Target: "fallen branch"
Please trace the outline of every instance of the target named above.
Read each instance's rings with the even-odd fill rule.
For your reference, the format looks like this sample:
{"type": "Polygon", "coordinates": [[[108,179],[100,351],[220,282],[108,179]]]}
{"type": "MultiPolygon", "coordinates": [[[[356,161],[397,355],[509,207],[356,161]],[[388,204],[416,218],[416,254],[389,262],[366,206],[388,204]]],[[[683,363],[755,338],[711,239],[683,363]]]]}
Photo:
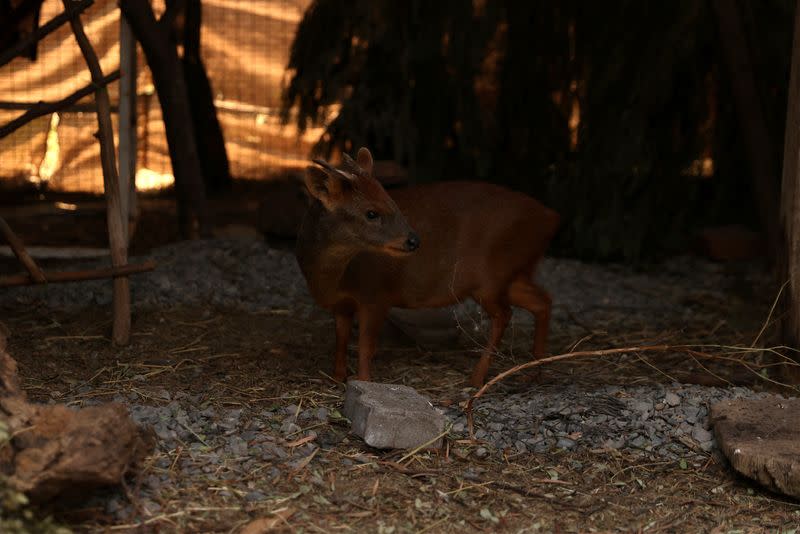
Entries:
{"type": "MultiPolygon", "coordinates": [[[[130,275],[154,270],[156,266],[155,261],[149,260],[141,264],[131,264],[118,267],[79,271],[72,271],[49,273],[44,274],[48,283],[69,282],[100,279],[123,277],[130,275]]],[[[37,283],[28,275],[14,275],[12,276],[0,277],[0,287],[5,287],[29,285],[36,285],[37,283]]]]}
{"type": "Polygon", "coordinates": [[[643,346],[587,351],[572,352],[539,359],[524,363],[509,369],[497,375],[481,387],[468,401],[464,409],[467,419],[469,433],[471,439],[474,439],[473,422],[473,404],[479,398],[492,386],[509,376],[526,369],[537,367],[549,363],[559,361],[584,357],[590,357],[623,354],[648,351],[649,352],[664,352],[670,350],[686,350],[687,346],[654,345],[656,346],[643,346]]]}

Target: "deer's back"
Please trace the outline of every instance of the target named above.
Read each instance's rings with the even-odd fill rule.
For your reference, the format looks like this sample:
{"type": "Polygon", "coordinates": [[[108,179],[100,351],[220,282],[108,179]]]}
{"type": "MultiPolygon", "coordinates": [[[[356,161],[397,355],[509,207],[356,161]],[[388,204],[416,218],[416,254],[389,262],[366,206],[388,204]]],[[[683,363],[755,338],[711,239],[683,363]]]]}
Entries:
{"type": "Polygon", "coordinates": [[[363,299],[374,295],[391,300],[394,306],[413,308],[443,306],[479,292],[488,294],[494,291],[503,291],[515,276],[532,274],[536,264],[543,254],[558,225],[558,215],[531,197],[491,184],[476,182],[444,182],[411,187],[389,192],[420,238],[421,247],[409,256],[395,257],[365,252],[355,258],[348,269],[345,283],[357,287],[363,299]]]}

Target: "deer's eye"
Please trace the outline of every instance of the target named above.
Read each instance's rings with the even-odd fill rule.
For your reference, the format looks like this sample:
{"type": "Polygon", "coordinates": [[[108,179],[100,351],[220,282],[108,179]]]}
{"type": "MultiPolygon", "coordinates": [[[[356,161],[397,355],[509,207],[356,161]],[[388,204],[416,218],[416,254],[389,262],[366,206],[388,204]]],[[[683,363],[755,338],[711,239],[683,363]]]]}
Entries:
{"type": "Polygon", "coordinates": [[[376,211],[372,210],[368,210],[366,213],[366,218],[370,220],[374,220],[378,218],[380,216],[379,215],[376,211]]]}

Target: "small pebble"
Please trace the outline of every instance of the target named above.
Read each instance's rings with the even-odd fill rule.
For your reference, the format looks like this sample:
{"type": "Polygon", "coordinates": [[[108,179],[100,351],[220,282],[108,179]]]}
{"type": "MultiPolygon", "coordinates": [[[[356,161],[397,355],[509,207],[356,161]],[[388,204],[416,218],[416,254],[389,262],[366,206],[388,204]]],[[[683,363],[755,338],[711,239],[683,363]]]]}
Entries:
{"type": "Polygon", "coordinates": [[[670,406],[674,407],[680,405],[681,401],[680,397],[676,394],[672,392],[668,392],[665,396],[664,401],[670,406]]]}

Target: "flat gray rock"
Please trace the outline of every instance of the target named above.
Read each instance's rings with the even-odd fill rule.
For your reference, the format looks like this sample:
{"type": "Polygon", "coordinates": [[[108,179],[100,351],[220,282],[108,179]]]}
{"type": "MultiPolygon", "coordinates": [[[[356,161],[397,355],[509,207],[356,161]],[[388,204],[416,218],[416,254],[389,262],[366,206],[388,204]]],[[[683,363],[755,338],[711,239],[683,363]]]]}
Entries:
{"type": "MultiPolygon", "coordinates": [[[[352,432],[363,439],[370,446],[383,449],[409,449],[418,447],[434,439],[444,431],[445,417],[433,408],[429,400],[408,386],[351,380],[347,384],[343,413],[352,423],[352,432]]],[[[441,445],[441,437],[429,446],[436,447],[441,445]]]]}
{"type": "Polygon", "coordinates": [[[711,407],[711,418],[719,446],[736,471],[755,480],[770,489],[800,499],[800,399],[785,399],[775,396],[760,399],[739,399],[719,402],[711,407]]]}

